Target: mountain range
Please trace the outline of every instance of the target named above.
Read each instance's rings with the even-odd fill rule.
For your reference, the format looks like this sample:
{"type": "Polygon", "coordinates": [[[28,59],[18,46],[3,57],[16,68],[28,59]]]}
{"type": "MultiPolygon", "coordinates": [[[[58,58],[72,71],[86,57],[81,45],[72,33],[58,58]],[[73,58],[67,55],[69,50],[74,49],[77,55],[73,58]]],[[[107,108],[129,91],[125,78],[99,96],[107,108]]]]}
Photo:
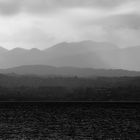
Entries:
{"type": "Polygon", "coordinates": [[[3,69],[25,65],[42,65],[47,65],[55,67],[76,67],[83,68],[104,69],[124,69],[129,70],[140,71],[140,62],[139,64],[140,58],[140,46],[125,48],[120,48],[113,44],[106,42],[80,41],[82,42],[74,42],[70,43],[64,42],[57,44],[47,49],[41,50],[40,50],[36,48],[28,49],[19,48],[15,48],[11,50],[3,49],[5,48],[0,47],[0,68],[3,69]]]}

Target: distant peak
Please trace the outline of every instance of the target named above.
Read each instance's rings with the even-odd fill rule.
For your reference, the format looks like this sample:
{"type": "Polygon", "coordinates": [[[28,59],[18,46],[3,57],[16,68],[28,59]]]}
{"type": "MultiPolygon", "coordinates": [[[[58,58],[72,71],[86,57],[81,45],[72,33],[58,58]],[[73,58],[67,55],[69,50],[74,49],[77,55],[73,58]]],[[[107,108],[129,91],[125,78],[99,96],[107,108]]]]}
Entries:
{"type": "Polygon", "coordinates": [[[40,49],[36,48],[31,48],[30,51],[40,51],[40,49]]]}
{"type": "Polygon", "coordinates": [[[82,41],[78,42],[80,43],[93,43],[95,41],[89,40],[84,40],[82,41]]]}
{"type": "Polygon", "coordinates": [[[57,44],[62,44],[60,45],[64,44],[68,44],[68,42],[61,42],[57,44]]]}
{"type": "Polygon", "coordinates": [[[69,44],[68,42],[63,42],[59,43],[53,46],[55,47],[56,45],[56,47],[59,46],[65,46],[69,44]]]}
{"type": "Polygon", "coordinates": [[[12,49],[11,50],[11,51],[20,50],[27,50],[24,48],[17,47],[12,49]]]}
{"type": "Polygon", "coordinates": [[[9,51],[11,52],[16,52],[21,53],[27,51],[27,49],[16,47],[18,48],[14,48],[9,51]]]}
{"type": "Polygon", "coordinates": [[[112,43],[108,42],[98,42],[90,40],[82,40],[84,41],[74,42],[62,42],[55,45],[45,50],[53,50],[53,49],[57,50],[61,48],[61,49],[63,48],[70,47],[68,48],[76,47],[85,48],[90,49],[88,48],[95,49],[116,49],[120,48],[116,45],[112,43]]]}

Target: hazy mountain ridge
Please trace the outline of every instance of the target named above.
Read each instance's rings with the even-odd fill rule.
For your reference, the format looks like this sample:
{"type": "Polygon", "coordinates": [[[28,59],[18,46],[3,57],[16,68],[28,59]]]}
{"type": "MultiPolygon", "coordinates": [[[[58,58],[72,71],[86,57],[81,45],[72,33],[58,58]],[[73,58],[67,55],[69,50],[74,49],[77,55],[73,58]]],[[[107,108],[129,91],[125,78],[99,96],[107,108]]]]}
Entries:
{"type": "Polygon", "coordinates": [[[11,50],[7,50],[1,47],[0,50],[0,68],[7,68],[19,66],[24,65],[48,65],[60,67],[68,67],[66,66],[75,67],[82,67],[86,68],[88,67],[98,69],[123,69],[140,71],[140,64],[139,62],[140,58],[139,53],[140,55],[140,50],[138,46],[129,48],[122,48],[122,49],[113,44],[106,42],[80,41],[82,42],[75,42],[71,43],[63,42],[55,45],[47,49],[41,50],[35,48],[31,49],[16,48],[11,50]]]}
{"type": "Polygon", "coordinates": [[[130,71],[118,69],[115,70],[111,69],[97,69],[87,68],[69,67],[56,67],[52,66],[38,65],[25,65],[27,66],[12,67],[14,68],[4,69],[0,69],[0,73],[6,74],[10,74],[15,75],[13,74],[24,75],[29,75],[46,76],[53,76],[72,77],[76,77],[74,76],[81,77],[114,77],[131,77],[140,76],[140,72],[134,71],[130,71]]]}

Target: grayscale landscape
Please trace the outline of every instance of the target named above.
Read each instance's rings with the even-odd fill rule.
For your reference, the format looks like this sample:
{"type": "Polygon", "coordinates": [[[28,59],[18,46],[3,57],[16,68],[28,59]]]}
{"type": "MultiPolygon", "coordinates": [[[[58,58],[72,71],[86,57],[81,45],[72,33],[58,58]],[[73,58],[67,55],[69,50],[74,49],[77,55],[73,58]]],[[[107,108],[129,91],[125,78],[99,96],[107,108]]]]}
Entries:
{"type": "Polygon", "coordinates": [[[136,140],[140,139],[140,48],[140,0],[45,0],[0,0],[0,139],[3,140],[89,140],[136,140]]]}

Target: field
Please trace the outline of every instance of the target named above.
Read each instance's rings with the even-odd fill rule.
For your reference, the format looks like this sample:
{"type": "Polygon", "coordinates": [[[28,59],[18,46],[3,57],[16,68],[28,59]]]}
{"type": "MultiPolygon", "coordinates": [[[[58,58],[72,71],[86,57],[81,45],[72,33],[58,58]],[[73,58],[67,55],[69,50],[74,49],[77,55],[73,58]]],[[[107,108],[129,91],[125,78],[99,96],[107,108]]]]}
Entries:
{"type": "Polygon", "coordinates": [[[70,140],[101,140],[131,140],[140,139],[140,104],[138,103],[95,103],[91,102],[87,103],[69,103],[62,102],[60,103],[52,103],[30,102],[26,102],[22,103],[16,102],[17,103],[11,102],[7,103],[1,102],[0,105],[0,139],[5,140],[5,139],[12,140],[46,140],[50,139],[55,140],[55,139],[70,140]]]}

